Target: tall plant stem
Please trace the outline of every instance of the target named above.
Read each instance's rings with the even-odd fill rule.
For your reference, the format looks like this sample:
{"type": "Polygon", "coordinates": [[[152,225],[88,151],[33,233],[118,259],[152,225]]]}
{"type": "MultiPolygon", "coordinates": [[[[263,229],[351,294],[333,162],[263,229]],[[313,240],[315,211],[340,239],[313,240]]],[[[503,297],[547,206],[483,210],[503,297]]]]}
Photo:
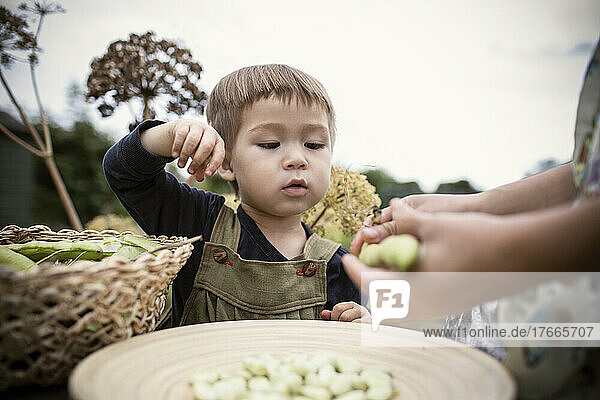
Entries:
{"type": "Polygon", "coordinates": [[[34,65],[30,62],[30,73],[35,96],[40,116],[40,120],[42,125],[42,129],[44,134],[44,143],[47,154],[51,157],[53,156],[53,148],[49,130],[44,110],[43,109],[40,97],[34,69],[34,65]]]}
{"type": "MultiPolygon", "coordinates": [[[[318,222],[323,216],[327,210],[330,206],[328,205],[324,207],[324,208],[315,220],[315,221],[310,224],[309,227],[312,229],[318,222]]],[[[337,196],[336,200],[338,200],[343,197],[345,196],[345,194],[341,194],[337,196]]]]}
{"type": "Polygon", "coordinates": [[[315,221],[311,223],[310,227],[312,230],[317,223],[322,217],[325,213],[329,207],[330,206],[325,206],[327,207],[324,207],[320,214],[318,216],[315,220],[315,221]]]}
{"type": "MultiPolygon", "coordinates": [[[[46,151],[51,158],[53,156],[52,143],[47,123],[43,109],[37,83],[35,72],[35,67],[34,63],[30,59],[29,63],[30,69],[30,74],[34,91],[35,96],[38,107],[43,131],[44,135],[44,140],[46,151]]],[[[36,48],[37,46],[38,40],[44,18],[45,14],[41,12],[35,36],[36,48]]],[[[32,55],[34,54],[35,50],[32,50],[32,55]]]]}
{"type": "MultiPolygon", "coordinates": [[[[82,224],[69,195],[63,180],[54,161],[50,136],[49,131],[37,93],[37,87],[34,80],[34,85],[35,89],[43,125],[46,142],[46,146],[42,141],[38,133],[24,113],[9,87],[3,75],[0,70],[0,79],[12,102],[17,109],[22,121],[26,126],[36,142],[40,149],[37,149],[23,141],[3,126],[0,130],[9,137],[31,153],[43,159],[58,193],[68,218],[72,227],[79,231],[83,230],[82,224]]],[[[34,74],[32,70],[32,78],[34,74]]]]}
{"type": "Polygon", "coordinates": [[[75,230],[79,231],[83,230],[82,224],[73,204],[70,196],[64,184],[64,182],[56,165],[53,156],[44,157],[44,161],[59,195],[64,207],[71,225],[75,230]]]}
{"type": "Polygon", "coordinates": [[[23,122],[39,147],[40,151],[45,152],[47,151],[37,131],[29,121],[13,94],[0,69],[0,79],[11,101],[16,108],[23,122]]]}
{"type": "Polygon", "coordinates": [[[150,105],[150,99],[149,99],[146,97],[144,97],[143,102],[144,100],[143,119],[144,120],[146,120],[150,119],[151,110],[150,105]]]}
{"type": "Polygon", "coordinates": [[[27,143],[20,138],[14,134],[3,125],[0,122],[0,131],[1,131],[18,144],[35,155],[39,157],[44,157],[45,153],[27,143]]]}

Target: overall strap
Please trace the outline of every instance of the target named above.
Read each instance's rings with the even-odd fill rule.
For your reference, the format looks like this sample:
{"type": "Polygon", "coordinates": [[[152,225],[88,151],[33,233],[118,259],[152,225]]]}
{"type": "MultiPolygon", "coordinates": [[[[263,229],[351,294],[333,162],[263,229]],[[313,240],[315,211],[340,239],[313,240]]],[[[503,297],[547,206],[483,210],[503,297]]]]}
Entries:
{"type": "Polygon", "coordinates": [[[234,210],[227,205],[223,204],[213,228],[210,240],[212,243],[216,243],[227,246],[234,251],[236,251],[239,243],[241,228],[241,226],[234,210]]]}
{"type": "Polygon", "coordinates": [[[313,233],[306,242],[304,254],[304,258],[308,260],[323,260],[328,262],[333,256],[336,252],[340,246],[340,244],[324,238],[322,238],[316,234],[313,233]]]}

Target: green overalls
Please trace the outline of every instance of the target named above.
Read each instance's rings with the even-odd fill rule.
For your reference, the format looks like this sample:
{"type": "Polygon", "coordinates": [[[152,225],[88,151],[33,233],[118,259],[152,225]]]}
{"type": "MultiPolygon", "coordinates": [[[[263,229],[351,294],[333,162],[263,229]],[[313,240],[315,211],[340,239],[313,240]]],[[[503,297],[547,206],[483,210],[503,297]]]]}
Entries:
{"type": "Polygon", "coordinates": [[[242,259],[236,252],[240,238],[241,226],[234,210],[224,204],[218,216],[209,242],[205,242],[202,257],[192,290],[184,308],[181,325],[210,322],[250,319],[320,319],[320,315],[327,298],[327,282],[326,275],[327,263],[334,255],[340,245],[313,234],[307,240],[302,254],[292,260],[281,262],[270,262],[242,259]]]}

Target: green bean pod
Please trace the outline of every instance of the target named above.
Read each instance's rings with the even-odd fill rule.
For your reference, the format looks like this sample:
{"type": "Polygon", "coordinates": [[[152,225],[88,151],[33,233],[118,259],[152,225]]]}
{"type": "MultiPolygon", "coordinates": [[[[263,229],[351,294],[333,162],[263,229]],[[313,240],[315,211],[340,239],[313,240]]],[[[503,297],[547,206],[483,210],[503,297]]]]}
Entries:
{"type": "Polygon", "coordinates": [[[10,267],[20,271],[27,271],[36,266],[36,263],[27,257],[14,251],[10,249],[4,245],[0,245],[0,265],[2,265],[10,267]]]}
{"type": "Polygon", "coordinates": [[[60,261],[72,259],[95,260],[100,260],[105,256],[99,244],[93,241],[79,241],[75,242],[67,241],[52,242],[48,241],[32,241],[20,244],[14,244],[6,245],[8,248],[25,256],[36,262],[44,259],[53,256],[60,261]]]}
{"type": "Polygon", "coordinates": [[[160,244],[156,243],[145,238],[129,234],[124,236],[122,239],[123,240],[130,243],[134,245],[142,248],[147,251],[151,251],[161,246],[160,244]]]}

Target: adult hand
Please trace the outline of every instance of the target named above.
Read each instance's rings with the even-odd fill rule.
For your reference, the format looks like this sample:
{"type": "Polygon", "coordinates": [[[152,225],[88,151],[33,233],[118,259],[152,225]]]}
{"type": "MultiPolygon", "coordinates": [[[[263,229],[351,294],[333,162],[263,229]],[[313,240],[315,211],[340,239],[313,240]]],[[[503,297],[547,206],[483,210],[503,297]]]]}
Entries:
{"type": "MultiPolygon", "coordinates": [[[[351,249],[354,254],[359,254],[363,242],[372,243],[378,243],[386,237],[390,235],[403,233],[397,231],[395,226],[385,224],[395,219],[400,219],[404,214],[408,215],[413,210],[430,213],[447,212],[458,212],[479,211],[481,200],[481,193],[476,194],[460,195],[436,194],[431,194],[413,195],[402,198],[395,198],[391,200],[390,206],[382,210],[381,220],[385,227],[379,230],[372,231],[368,229],[361,229],[357,234],[352,242],[351,249]]],[[[372,226],[372,216],[365,220],[364,226],[372,226]]]]}
{"type": "MultiPolygon", "coordinates": [[[[414,235],[420,242],[418,259],[414,267],[415,270],[424,272],[433,271],[480,271],[485,264],[485,270],[495,271],[510,270],[514,256],[504,244],[510,237],[511,227],[506,218],[480,213],[431,213],[418,211],[399,199],[393,199],[389,208],[384,211],[382,217],[383,223],[377,226],[363,227],[357,234],[350,248],[354,254],[358,254],[363,243],[378,243],[387,236],[408,233],[414,235]]],[[[355,284],[360,285],[360,272],[381,272],[386,270],[368,267],[351,254],[343,257],[344,268],[355,284]]]]}

